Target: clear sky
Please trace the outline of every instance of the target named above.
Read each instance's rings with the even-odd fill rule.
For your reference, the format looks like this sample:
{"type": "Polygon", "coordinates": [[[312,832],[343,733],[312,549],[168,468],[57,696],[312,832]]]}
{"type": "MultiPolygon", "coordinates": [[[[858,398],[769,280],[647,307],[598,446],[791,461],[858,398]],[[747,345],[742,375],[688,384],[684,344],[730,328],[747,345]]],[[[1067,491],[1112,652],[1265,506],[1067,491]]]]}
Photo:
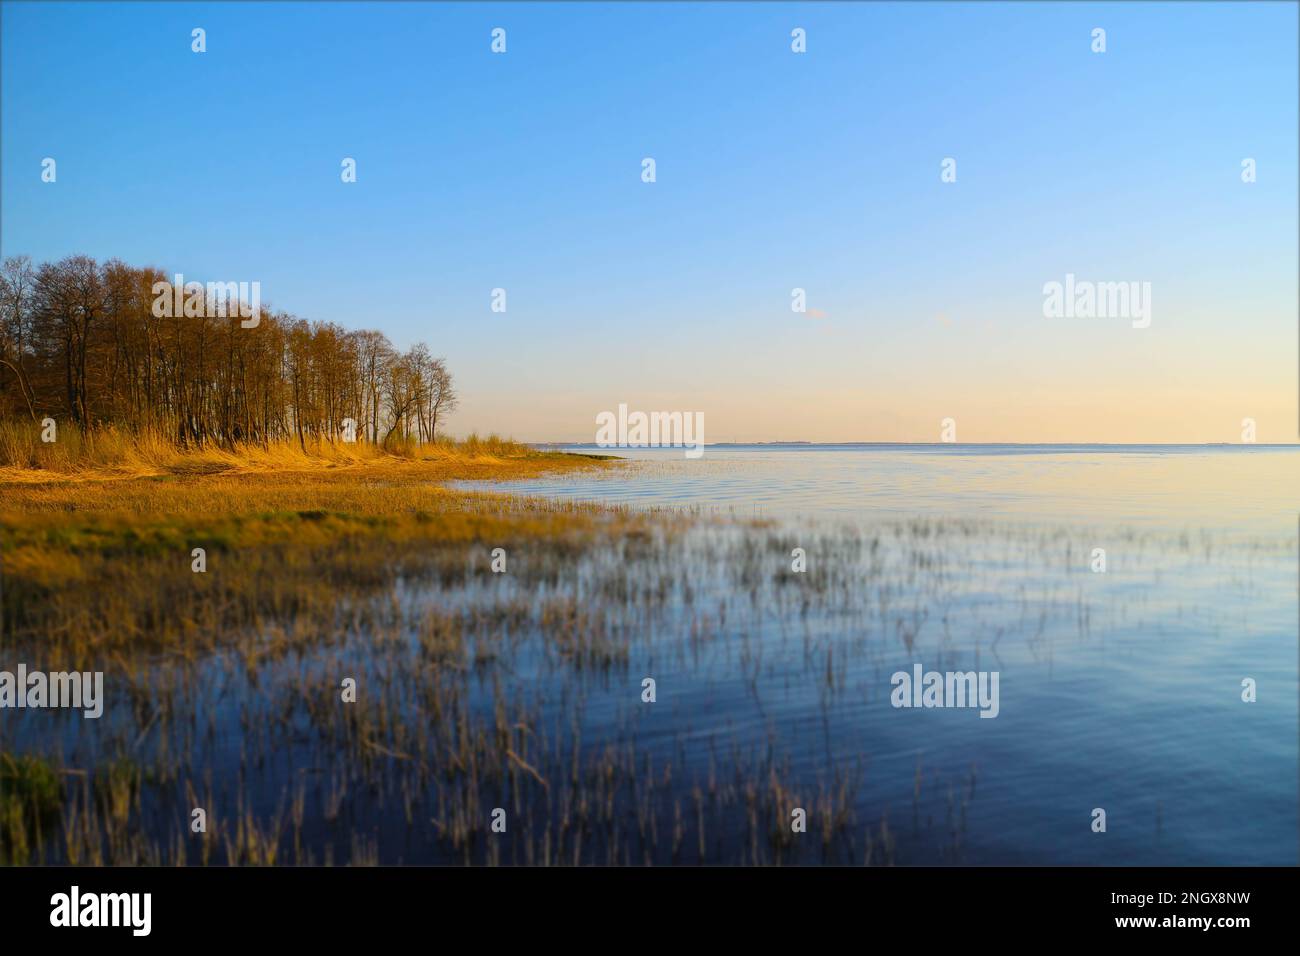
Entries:
{"type": "Polygon", "coordinates": [[[1298,12],[1295,3],[864,4],[3,3],[2,252],[44,260],[80,253],[183,272],[189,280],[260,281],[264,301],[304,317],[382,330],[401,346],[423,339],[450,363],[463,397],[452,431],[495,431],[526,440],[593,441],[597,413],[618,408],[704,412],[707,440],[939,441],[941,418],[956,419],[958,441],[1240,441],[1242,418],[1254,418],[1260,442],[1297,440],[1297,81],[1298,12]],[[1044,318],[1044,285],[1072,274],[1084,281],[1151,283],[1150,327],[1121,318],[1044,318]],[[507,29],[507,53],[490,52],[492,28],[507,29]],[[342,158],[357,159],[357,183],[340,181],[342,158]],[[41,182],[42,158],[57,159],[57,183],[41,182]],[[494,287],[507,289],[507,313],[489,310],[494,287]],[[791,312],[793,288],[806,288],[808,313],[791,312]],[[206,29],[207,53],[191,52],[192,28],[206,29]],[[940,182],[942,160],[957,159],[957,182],[940,182]],[[807,53],[791,52],[793,28],[807,30],[807,53]],[[642,158],[656,159],[657,182],[641,182],[642,158]],[[1257,182],[1241,182],[1244,158],[1256,160],[1257,182]],[[1092,52],[1094,27],[1106,29],[1106,53],[1092,52]]]}

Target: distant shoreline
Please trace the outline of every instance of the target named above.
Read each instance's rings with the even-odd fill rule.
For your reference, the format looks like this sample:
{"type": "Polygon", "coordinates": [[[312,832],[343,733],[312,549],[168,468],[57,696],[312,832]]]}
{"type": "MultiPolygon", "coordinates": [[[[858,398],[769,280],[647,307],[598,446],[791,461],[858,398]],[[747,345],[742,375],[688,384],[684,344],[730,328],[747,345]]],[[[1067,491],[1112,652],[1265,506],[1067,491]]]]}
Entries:
{"type": "MultiPolygon", "coordinates": [[[[1118,443],[1102,442],[889,442],[855,441],[837,442],[776,441],[772,442],[718,442],[704,443],[703,448],[791,448],[814,449],[849,448],[937,449],[986,448],[1063,449],[1141,449],[1158,448],[1181,449],[1300,449],[1300,442],[1275,443],[1143,442],[1118,443]]],[[[592,442],[545,442],[524,442],[530,447],[550,449],[567,448],[596,449],[609,452],[636,450],[649,450],[674,451],[674,447],[629,446],[625,448],[608,448],[592,442]]]]}

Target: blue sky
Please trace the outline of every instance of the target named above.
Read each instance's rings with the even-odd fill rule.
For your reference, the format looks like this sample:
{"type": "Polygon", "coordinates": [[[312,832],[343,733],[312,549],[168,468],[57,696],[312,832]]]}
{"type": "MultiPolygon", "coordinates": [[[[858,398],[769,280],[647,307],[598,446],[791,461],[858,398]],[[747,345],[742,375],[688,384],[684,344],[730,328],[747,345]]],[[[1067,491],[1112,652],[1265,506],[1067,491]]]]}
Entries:
{"type": "Polygon", "coordinates": [[[270,304],[305,317],[382,330],[401,346],[422,339],[447,358],[463,392],[454,430],[495,430],[531,440],[592,440],[595,413],[618,406],[704,411],[710,440],[937,440],[940,417],[955,417],[961,440],[1237,441],[1241,418],[1256,418],[1260,440],[1295,441],[1297,426],[1297,7],[1293,4],[855,4],[3,3],[3,252],[46,260],[77,252],[158,266],[200,280],[258,280],[270,304]],[[1138,331],[1122,320],[1046,320],[1041,286],[1070,272],[1099,281],[1151,281],[1153,325],[1138,331]],[[805,288],[816,319],[790,312],[793,287],[805,288]],[[492,288],[508,289],[508,313],[489,311],[492,288]],[[791,28],[807,29],[808,53],[790,52],[791,28]],[[507,29],[508,53],[490,53],[492,28],[507,29]],[[39,181],[44,156],[57,158],[58,183],[39,181]],[[341,158],[357,159],[358,182],[340,182],[341,158]],[[957,158],[957,183],[939,182],[943,158],[957,158]],[[190,52],[191,28],[207,30],[207,53],[190,52]],[[1240,182],[1242,158],[1257,160],[1258,182],[1240,182]],[[657,183],[640,182],[644,156],[656,158],[657,183]],[[1107,29],[1107,52],[1090,51],[1092,28],[1107,29]]]}

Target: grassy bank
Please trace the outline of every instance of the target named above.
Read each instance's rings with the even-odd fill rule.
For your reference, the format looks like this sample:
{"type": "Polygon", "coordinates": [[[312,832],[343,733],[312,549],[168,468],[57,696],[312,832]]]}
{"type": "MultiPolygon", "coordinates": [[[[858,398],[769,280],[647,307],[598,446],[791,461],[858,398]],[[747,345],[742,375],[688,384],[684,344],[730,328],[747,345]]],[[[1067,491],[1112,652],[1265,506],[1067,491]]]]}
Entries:
{"type": "Polygon", "coordinates": [[[265,443],[210,444],[202,447],[177,445],[170,437],[155,431],[136,433],[107,427],[84,434],[71,426],[56,431],[56,441],[42,442],[40,429],[29,422],[0,422],[0,487],[72,481],[149,477],[263,473],[316,473],[344,468],[385,469],[385,473],[397,474],[402,466],[415,466],[409,475],[422,480],[445,480],[455,478],[524,478],[546,471],[588,466],[609,456],[584,456],[539,452],[526,445],[494,435],[440,440],[432,445],[393,440],[382,446],[311,439],[265,443]]]}
{"type": "Polygon", "coordinates": [[[82,662],[103,652],[167,646],[188,654],[208,648],[233,627],[256,627],[265,620],[328,615],[349,594],[480,557],[470,551],[477,543],[510,549],[541,538],[563,543],[611,520],[592,509],[452,491],[443,483],[457,479],[509,479],[599,467],[605,462],[581,456],[538,452],[512,441],[473,438],[396,454],[364,446],[282,446],[182,451],[154,438],[131,443],[108,432],[91,438],[76,455],[51,450],[39,468],[13,466],[0,469],[0,571],[4,579],[3,623],[6,640],[40,639],[44,652],[62,663],[82,662]]]}

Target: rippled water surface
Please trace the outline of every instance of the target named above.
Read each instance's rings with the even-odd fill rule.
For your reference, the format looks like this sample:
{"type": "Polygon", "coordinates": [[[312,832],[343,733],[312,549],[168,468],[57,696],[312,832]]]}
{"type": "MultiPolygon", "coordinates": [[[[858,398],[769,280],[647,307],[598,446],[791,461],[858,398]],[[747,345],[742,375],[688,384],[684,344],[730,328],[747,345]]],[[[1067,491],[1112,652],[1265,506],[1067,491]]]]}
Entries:
{"type": "MultiPolygon", "coordinates": [[[[953,446],[712,447],[697,461],[669,449],[619,451],[630,460],[610,473],[513,483],[512,492],[771,520],[775,539],[756,559],[781,599],[760,588],[744,616],[729,619],[718,645],[679,671],[652,667],[680,721],[726,726],[738,737],[779,739],[809,776],[858,758],[866,760],[859,818],[889,820],[902,862],[1049,863],[1295,863],[1297,843],[1297,504],[1300,499],[1300,455],[1295,447],[1113,446],[953,446]],[[890,674],[919,662],[931,670],[999,670],[1002,708],[997,719],[978,719],[971,710],[892,708],[890,674]],[[844,600],[798,600],[827,562],[847,565],[844,600]],[[835,528],[847,535],[874,535],[871,560],[836,548],[835,528]],[[808,557],[807,579],[790,572],[790,551],[802,545],[808,557]],[[1107,810],[1107,833],[1089,829],[1095,807],[1107,810]],[[1256,681],[1258,701],[1241,700],[1245,678],[1256,681]],[[1106,550],[1105,573],[1094,572],[1097,548],[1106,550]],[[747,670],[744,653],[762,659],[747,670]]],[[[724,572],[701,559],[690,573],[724,599],[736,596],[724,572]]]]}

